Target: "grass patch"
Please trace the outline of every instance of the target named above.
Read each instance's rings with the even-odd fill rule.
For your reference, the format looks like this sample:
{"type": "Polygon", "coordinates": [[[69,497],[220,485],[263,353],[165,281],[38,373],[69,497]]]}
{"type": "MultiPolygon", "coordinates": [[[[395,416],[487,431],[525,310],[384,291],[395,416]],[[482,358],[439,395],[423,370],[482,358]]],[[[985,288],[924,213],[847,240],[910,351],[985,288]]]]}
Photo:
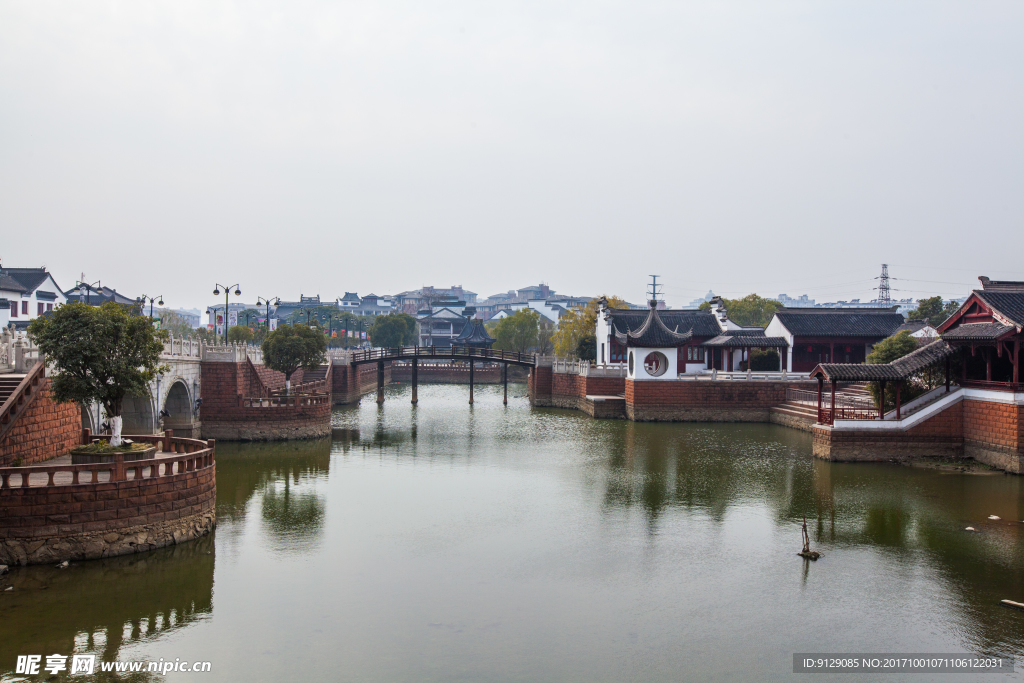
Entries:
{"type": "Polygon", "coordinates": [[[120,453],[141,452],[153,447],[150,443],[125,443],[120,446],[116,447],[111,446],[108,441],[104,439],[96,443],[76,447],[71,451],[75,453],[100,454],[105,453],[120,453]]]}

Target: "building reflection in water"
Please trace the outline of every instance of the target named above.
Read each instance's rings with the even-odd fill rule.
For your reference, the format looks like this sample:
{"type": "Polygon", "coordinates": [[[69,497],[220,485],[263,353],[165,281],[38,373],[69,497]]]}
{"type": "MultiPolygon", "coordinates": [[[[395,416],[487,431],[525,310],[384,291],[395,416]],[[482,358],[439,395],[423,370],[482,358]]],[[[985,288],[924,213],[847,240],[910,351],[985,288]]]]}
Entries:
{"type": "MultiPolygon", "coordinates": [[[[729,509],[744,508],[767,511],[780,532],[793,534],[794,554],[799,548],[799,525],[806,515],[814,547],[834,556],[866,550],[875,554],[911,588],[918,571],[937,572],[947,592],[934,596],[957,613],[978,651],[1007,653],[1024,649],[1024,617],[999,605],[1001,598],[1024,600],[1024,522],[1021,477],[998,474],[968,474],[884,463],[832,463],[809,457],[809,437],[794,431],[763,425],[729,425],[727,429],[705,425],[660,425],[625,423],[621,429],[621,443],[609,442],[604,508],[608,513],[620,508],[642,508],[651,533],[655,533],[660,519],[671,507],[702,515],[716,525],[725,524],[729,509]],[[977,534],[964,531],[967,525],[978,529],[977,534]]],[[[828,563],[800,567],[800,571],[829,572],[828,563]]]]}
{"type": "Polygon", "coordinates": [[[97,654],[97,661],[114,661],[122,646],[159,637],[167,632],[183,628],[211,615],[214,578],[214,537],[209,535],[193,541],[142,554],[76,563],[69,570],[45,566],[14,568],[6,579],[15,587],[0,602],[0,674],[12,674],[18,654],[97,654]]]}

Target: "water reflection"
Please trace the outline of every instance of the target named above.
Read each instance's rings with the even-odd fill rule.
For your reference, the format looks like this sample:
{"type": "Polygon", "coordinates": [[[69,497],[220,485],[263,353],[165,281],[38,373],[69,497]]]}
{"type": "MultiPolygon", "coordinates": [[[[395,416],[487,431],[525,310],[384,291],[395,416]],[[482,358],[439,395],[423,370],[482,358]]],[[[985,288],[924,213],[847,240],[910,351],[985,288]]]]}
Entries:
{"type": "Polygon", "coordinates": [[[320,439],[288,442],[218,445],[218,525],[231,525],[221,533],[229,544],[238,538],[236,530],[244,522],[252,499],[259,493],[261,526],[273,550],[280,552],[302,552],[314,549],[322,537],[326,508],[326,498],[315,489],[315,481],[327,478],[330,465],[331,439],[320,439]]]}
{"type": "Polygon", "coordinates": [[[123,645],[147,641],[186,627],[211,615],[214,577],[214,537],[209,535],[195,541],[142,554],[72,564],[67,570],[44,566],[12,569],[7,582],[16,588],[0,598],[0,672],[12,673],[17,656],[24,654],[50,654],[95,653],[103,661],[114,661],[123,645]]]}

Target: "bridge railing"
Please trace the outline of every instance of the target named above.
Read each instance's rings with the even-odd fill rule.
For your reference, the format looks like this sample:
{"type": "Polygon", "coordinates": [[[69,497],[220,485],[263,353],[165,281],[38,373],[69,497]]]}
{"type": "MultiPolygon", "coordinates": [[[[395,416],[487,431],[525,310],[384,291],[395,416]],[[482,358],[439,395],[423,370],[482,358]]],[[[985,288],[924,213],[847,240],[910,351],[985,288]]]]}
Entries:
{"type": "Polygon", "coordinates": [[[459,346],[446,347],[426,346],[412,346],[408,347],[366,349],[352,352],[349,362],[354,363],[384,360],[390,360],[409,359],[419,357],[433,358],[442,357],[456,359],[481,359],[501,362],[505,361],[523,364],[533,364],[535,360],[534,354],[459,346]]]}
{"type": "Polygon", "coordinates": [[[273,408],[320,405],[331,402],[331,396],[327,393],[300,394],[292,393],[288,395],[274,395],[267,397],[239,397],[239,406],[249,408],[273,408]]]}

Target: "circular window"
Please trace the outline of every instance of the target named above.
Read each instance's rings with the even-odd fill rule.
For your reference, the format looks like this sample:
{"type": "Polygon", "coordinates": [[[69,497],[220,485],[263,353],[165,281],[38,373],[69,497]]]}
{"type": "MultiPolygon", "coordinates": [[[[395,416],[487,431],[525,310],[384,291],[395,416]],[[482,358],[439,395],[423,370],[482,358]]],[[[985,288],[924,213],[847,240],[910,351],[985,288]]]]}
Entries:
{"type": "Polygon", "coordinates": [[[634,372],[634,354],[630,350],[628,358],[628,371],[631,376],[634,372]]]}
{"type": "Polygon", "coordinates": [[[669,363],[667,358],[663,353],[655,351],[648,354],[644,360],[644,368],[648,375],[655,377],[661,376],[667,371],[669,363]]]}

